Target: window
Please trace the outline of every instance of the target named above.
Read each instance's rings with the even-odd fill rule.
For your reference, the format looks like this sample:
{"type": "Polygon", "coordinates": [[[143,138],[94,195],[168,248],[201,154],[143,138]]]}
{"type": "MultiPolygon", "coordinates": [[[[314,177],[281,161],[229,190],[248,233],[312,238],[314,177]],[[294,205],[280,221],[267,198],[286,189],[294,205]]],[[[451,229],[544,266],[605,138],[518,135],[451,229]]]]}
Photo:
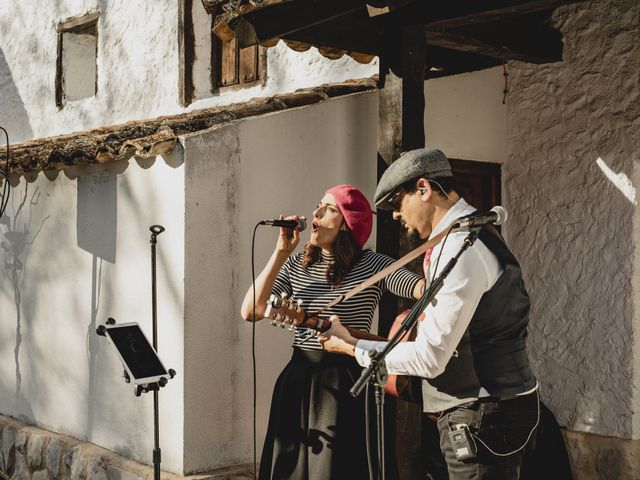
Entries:
{"type": "Polygon", "coordinates": [[[255,85],[265,81],[266,77],[265,65],[266,49],[258,45],[240,49],[233,31],[229,28],[219,15],[224,13],[219,1],[208,2],[206,8],[201,1],[187,0],[180,0],[179,7],[180,93],[180,105],[186,106],[199,99],[210,97],[221,91],[255,85]],[[217,27],[222,25],[222,30],[217,27]]]}
{"type": "Polygon", "coordinates": [[[98,14],[94,12],[68,19],[57,26],[58,36],[57,65],[56,80],[56,103],[59,108],[63,107],[66,102],[78,100],[95,96],[97,92],[97,64],[98,32],[97,28],[98,14]]]}
{"type": "Polygon", "coordinates": [[[245,48],[239,48],[238,41],[235,37],[223,40],[214,35],[212,37],[212,63],[211,67],[212,75],[212,88],[217,89],[235,85],[241,87],[255,84],[264,78],[263,65],[264,47],[256,45],[245,48]]]}

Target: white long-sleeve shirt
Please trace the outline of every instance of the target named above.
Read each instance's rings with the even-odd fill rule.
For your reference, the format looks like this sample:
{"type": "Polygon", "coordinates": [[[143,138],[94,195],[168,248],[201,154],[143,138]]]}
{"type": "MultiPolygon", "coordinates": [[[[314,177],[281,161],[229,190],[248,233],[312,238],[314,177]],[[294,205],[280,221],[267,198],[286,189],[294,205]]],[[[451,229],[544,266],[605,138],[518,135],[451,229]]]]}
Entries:
{"type": "MultiPolygon", "coordinates": [[[[463,253],[436,296],[436,305],[430,304],[425,308],[425,319],[419,322],[416,341],[400,343],[385,358],[388,373],[433,378],[443,372],[468,326],[483,294],[491,289],[503,271],[498,259],[479,239],[463,253]]],[[[443,248],[442,242],[435,246],[430,258],[428,277],[430,282],[460,249],[468,232],[460,231],[450,234],[443,248]],[[442,249],[442,253],[438,265],[438,273],[434,270],[442,249]]],[[[446,214],[431,233],[431,238],[447,228],[456,219],[476,211],[461,198],[446,214]]],[[[366,367],[370,364],[369,349],[383,349],[385,342],[359,340],[355,349],[355,357],[360,365],[366,367]]]]}

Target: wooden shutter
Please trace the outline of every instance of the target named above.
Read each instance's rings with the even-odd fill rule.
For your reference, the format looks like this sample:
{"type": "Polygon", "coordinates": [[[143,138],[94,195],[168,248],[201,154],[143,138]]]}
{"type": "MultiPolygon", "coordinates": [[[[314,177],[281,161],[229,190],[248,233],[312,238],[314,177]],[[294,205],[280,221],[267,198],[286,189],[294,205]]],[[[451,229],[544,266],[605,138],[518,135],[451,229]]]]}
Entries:
{"type": "Polygon", "coordinates": [[[260,81],[264,78],[262,57],[263,57],[264,48],[256,45],[241,49],[238,46],[238,42],[236,38],[228,41],[222,41],[214,35],[212,37],[212,54],[211,58],[212,84],[212,89],[215,90],[221,88],[233,86],[242,87],[260,81]]]}

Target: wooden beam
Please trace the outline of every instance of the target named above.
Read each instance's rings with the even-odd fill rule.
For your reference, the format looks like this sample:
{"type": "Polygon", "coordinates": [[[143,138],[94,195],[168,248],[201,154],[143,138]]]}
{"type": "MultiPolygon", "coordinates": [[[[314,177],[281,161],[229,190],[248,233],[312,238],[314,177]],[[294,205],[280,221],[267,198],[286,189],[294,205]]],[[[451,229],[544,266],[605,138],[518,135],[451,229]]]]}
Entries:
{"type": "Polygon", "coordinates": [[[416,1],[405,7],[393,11],[388,14],[373,18],[372,21],[376,22],[379,28],[385,31],[398,30],[410,25],[423,25],[426,29],[443,28],[449,28],[499,20],[540,11],[550,11],[563,5],[582,2],[586,0],[473,0],[446,0],[448,1],[436,2],[416,1]]]}
{"type": "Polygon", "coordinates": [[[382,40],[379,32],[372,28],[368,18],[360,12],[351,12],[351,13],[335,18],[324,23],[299,30],[282,37],[283,38],[311,44],[317,47],[326,47],[349,52],[356,52],[378,56],[382,40]]]}
{"type": "Polygon", "coordinates": [[[403,73],[402,96],[402,147],[403,151],[424,147],[425,143],[424,122],[425,99],[424,90],[426,47],[423,30],[419,28],[409,28],[402,32],[403,47],[402,52],[403,73]]]}
{"type": "Polygon", "coordinates": [[[428,29],[439,27],[444,28],[448,28],[494,21],[509,18],[520,15],[547,10],[551,11],[561,6],[586,1],[584,0],[539,0],[533,1],[511,0],[502,0],[480,1],[471,2],[460,0],[447,1],[438,3],[443,4],[452,9],[457,7],[460,8],[461,4],[468,10],[462,14],[431,20],[426,25],[428,29]],[[479,10],[484,7],[486,10],[479,10]]]}
{"type": "Polygon", "coordinates": [[[542,63],[558,61],[562,59],[562,38],[560,33],[550,27],[505,21],[485,23],[473,27],[459,28],[451,31],[447,30],[426,31],[427,42],[432,45],[454,50],[488,56],[505,60],[518,60],[533,63],[542,63]]]}
{"type": "Polygon", "coordinates": [[[471,71],[489,67],[501,64],[502,60],[472,53],[456,51],[435,46],[429,44],[428,49],[428,55],[426,61],[428,73],[427,78],[432,78],[440,72],[454,71],[461,74],[465,68],[470,68],[466,71],[471,71]]]}
{"type": "Polygon", "coordinates": [[[193,0],[180,0],[178,6],[178,19],[179,73],[179,101],[181,106],[186,107],[192,102],[194,92],[193,71],[193,66],[195,59],[195,42],[193,21],[192,14],[192,6],[193,0]]]}
{"type": "Polygon", "coordinates": [[[271,5],[250,12],[228,21],[230,27],[236,32],[241,48],[274,38],[282,38],[300,30],[319,25],[355,11],[361,11],[363,15],[368,16],[365,3],[361,0],[325,0],[321,2],[316,0],[299,0],[295,1],[271,5]]]}
{"type": "Polygon", "coordinates": [[[99,18],[99,11],[94,10],[78,16],[71,17],[57,24],[56,28],[57,32],[76,32],[81,31],[91,24],[96,24],[99,18]]]}

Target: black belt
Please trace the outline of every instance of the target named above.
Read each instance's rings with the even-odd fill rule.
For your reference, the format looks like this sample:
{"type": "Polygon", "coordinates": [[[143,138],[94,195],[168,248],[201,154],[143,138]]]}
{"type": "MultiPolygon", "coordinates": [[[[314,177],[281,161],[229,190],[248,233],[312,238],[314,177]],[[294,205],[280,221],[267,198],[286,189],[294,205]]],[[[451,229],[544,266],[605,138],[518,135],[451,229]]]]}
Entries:
{"type": "Polygon", "coordinates": [[[481,397],[470,402],[463,403],[442,411],[434,412],[425,412],[425,416],[432,421],[436,422],[443,416],[458,408],[463,408],[474,409],[485,403],[501,403],[519,399],[524,399],[531,395],[537,393],[534,391],[524,395],[511,395],[500,397],[491,396],[481,397]]]}

